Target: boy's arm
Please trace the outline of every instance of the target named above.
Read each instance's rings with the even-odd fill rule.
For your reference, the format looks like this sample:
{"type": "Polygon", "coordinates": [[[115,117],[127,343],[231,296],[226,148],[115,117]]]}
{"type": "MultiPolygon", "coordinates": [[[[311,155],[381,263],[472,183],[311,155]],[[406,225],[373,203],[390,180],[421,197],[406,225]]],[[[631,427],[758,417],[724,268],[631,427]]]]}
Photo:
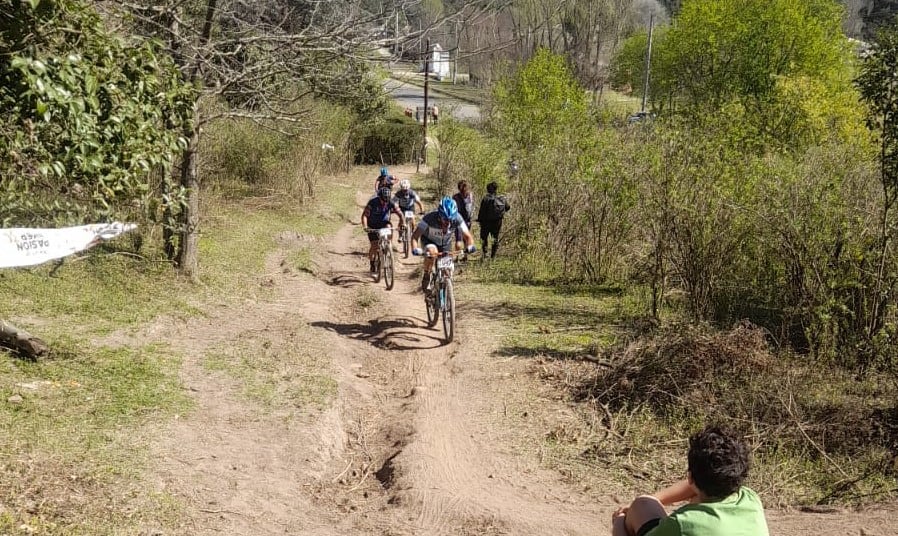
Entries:
{"type": "Polygon", "coordinates": [[[655,493],[654,497],[659,500],[662,504],[667,505],[685,501],[690,501],[697,496],[697,490],[686,478],[669,486],[655,493]]]}

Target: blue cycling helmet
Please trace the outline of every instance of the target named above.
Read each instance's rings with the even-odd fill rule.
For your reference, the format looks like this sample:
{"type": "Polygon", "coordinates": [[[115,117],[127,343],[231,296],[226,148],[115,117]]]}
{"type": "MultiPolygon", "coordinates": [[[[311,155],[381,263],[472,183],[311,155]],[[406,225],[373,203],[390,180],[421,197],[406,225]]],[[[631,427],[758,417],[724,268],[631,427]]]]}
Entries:
{"type": "Polygon", "coordinates": [[[383,187],[378,190],[378,197],[382,200],[386,201],[390,199],[392,194],[391,189],[386,187],[383,187]]]}
{"type": "Polygon", "coordinates": [[[385,167],[381,167],[380,172],[380,176],[383,177],[388,175],[388,169],[385,167]]]}
{"type": "Polygon", "coordinates": [[[445,220],[449,220],[453,219],[458,215],[458,211],[456,202],[450,197],[446,196],[441,201],[438,209],[438,213],[441,218],[445,220]]]}

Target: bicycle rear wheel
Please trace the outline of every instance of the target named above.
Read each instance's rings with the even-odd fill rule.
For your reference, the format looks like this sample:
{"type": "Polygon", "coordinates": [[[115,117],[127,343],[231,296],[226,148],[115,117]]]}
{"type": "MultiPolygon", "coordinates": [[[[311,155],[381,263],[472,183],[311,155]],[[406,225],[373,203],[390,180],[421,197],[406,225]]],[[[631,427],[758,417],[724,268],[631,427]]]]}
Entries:
{"type": "Polygon", "coordinates": [[[439,290],[435,281],[432,281],[431,286],[431,290],[426,292],[424,294],[427,316],[427,323],[428,327],[432,327],[436,325],[439,315],[439,306],[437,299],[439,290]]]}
{"type": "Polygon", "coordinates": [[[392,246],[388,243],[383,251],[383,273],[386,290],[391,290],[394,285],[394,262],[392,252],[392,246]]]}
{"type": "Polygon", "coordinates": [[[455,332],[455,303],[453,287],[451,279],[446,279],[443,284],[442,292],[441,307],[442,312],[444,333],[446,342],[452,342],[455,332]]]}

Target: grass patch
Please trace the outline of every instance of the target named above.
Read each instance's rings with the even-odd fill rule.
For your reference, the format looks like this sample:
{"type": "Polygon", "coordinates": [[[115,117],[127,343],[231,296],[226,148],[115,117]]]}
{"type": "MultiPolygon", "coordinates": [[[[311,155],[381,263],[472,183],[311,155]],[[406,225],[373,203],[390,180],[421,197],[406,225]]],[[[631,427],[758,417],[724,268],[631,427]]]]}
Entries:
{"type": "Polygon", "coordinates": [[[0,318],[15,320],[25,329],[34,328],[48,338],[61,336],[77,327],[78,332],[85,335],[100,335],[121,327],[145,322],[159,315],[179,311],[189,314],[197,313],[184,296],[190,292],[189,286],[174,275],[166,264],[158,262],[145,262],[132,258],[98,251],[83,257],[70,258],[57,268],[50,264],[28,269],[13,269],[0,272],[0,318]]]}
{"type": "Polygon", "coordinates": [[[314,338],[312,333],[304,326],[283,337],[279,331],[275,336],[262,333],[246,334],[237,341],[215,348],[205,356],[204,365],[208,370],[223,372],[238,381],[246,399],[259,404],[267,409],[312,410],[324,408],[336,394],[337,384],[330,374],[329,354],[314,338]]]}
{"type": "Polygon", "coordinates": [[[149,519],[175,515],[170,506],[159,512],[148,506],[139,490],[129,490],[129,483],[139,476],[147,461],[146,452],[141,446],[146,439],[141,432],[148,423],[161,421],[190,409],[190,402],[181,389],[177,375],[179,359],[164,347],[124,348],[88,348],[70,339],[50,340],[55,352],[50,359],[35,363],[11,359],[0,352],[0,426],[4,431],[0,440],[0,499],[6,509],[0,519],[0,533],[25,533],[108,534],[135,521],[127,519],[127,506],[141,502],[141,514],[149,519]]]}
{"type": "Polygon", "coordinates": [[[380,294],[369,286],[361,286],[356,289],[353,301],[356,307],[357,308],[365,310],[381,303],[382,299],[380,294]]]}

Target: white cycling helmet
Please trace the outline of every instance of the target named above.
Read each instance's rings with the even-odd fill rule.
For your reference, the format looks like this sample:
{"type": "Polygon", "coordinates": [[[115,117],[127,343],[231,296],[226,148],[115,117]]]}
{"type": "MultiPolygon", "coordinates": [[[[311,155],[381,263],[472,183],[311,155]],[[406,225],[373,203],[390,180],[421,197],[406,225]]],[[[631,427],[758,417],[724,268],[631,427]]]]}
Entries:
{"type": "Polygon", "coordinates": [[[401,190],[406,190],[410,189],[410,182],[408,179],[404,179],[400,181],[399,185],[401,190]]]}

